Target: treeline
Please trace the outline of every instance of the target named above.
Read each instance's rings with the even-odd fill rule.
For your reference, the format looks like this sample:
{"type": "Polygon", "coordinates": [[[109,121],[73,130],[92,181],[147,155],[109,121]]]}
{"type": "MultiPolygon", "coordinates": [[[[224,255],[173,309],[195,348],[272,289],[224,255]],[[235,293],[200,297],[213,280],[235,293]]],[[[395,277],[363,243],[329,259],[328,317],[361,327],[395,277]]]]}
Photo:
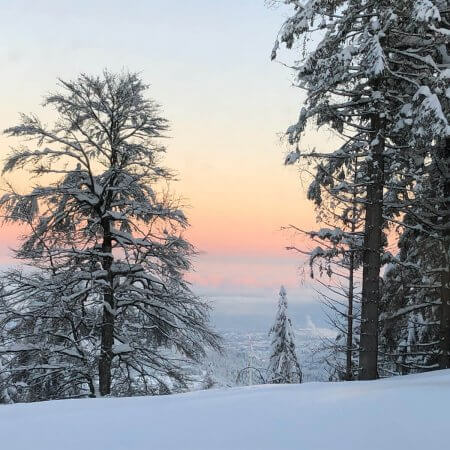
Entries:
{"type": "Polygon", "coordinates": [[[316,205],[319,221],[325,226],[315,231],[299,230],[318,244],[315,249],[294,248],[308,254],[312,272],[326,273],[329,279],[318,278],[324,289],[320,292],[329,309],[330,319],[339,331],[338,339],[330,345],[330,364],[333,368],[332,377],[340,379],[373,379],[377,377],[450,367],[450,130],[448,121],[450,92],[449,85],[449,2],[440,0],[378,0],[350,1],[328,0],[284,0],[294,11],[280,30],[272,56],[276,57],[281,45],[296,51],[295,83],[307,96],[297,122],[287,130],[288,143],[295,148],[286,157],[286,164],[298,163],[313,176],[307,195],[316,205]],[[302,136],[311,124],[333,130],[337,144],[332,152],[302,149],[302,136]],[[399,251],[389,251],[388,244],[395,241],[399,251]]]}

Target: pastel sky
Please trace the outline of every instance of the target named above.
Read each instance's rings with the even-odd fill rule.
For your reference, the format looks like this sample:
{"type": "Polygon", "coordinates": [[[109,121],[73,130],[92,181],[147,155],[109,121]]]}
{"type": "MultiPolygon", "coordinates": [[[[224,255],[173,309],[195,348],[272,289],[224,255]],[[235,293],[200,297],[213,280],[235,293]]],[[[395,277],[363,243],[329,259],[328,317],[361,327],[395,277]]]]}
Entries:
{"type": "MultiPolygon", "coordinates": [[[[69,80],[81,72],[98,73],[103,69],[140,71],[143,79],[151,85],[149,95],[159,102],[171,124],[166,163],[178,172],[180,180],[172,188],[187,201],[191,226],[189,237],[202,253],[196,260],[196,272],[190,276],[197,291],[211,298],[219,312],[231,315],[237,311],[251,315],[274,307],[279,284],[285,284],[293,304],[315,312],[314,295],[308,285],[303,285],[299,268],[301,260],[284,249],[293,239],[279,228],[292,223],[308,229],[314,225],[314,210],[305,197],[301,176],[295,168],[282,166],[286,147],[280,140],[280,134],[296,119],[303,97],[298,89],[291,87],[291,74],[284,66],[270,61],[270,54],[276,34],[288,11],[282,8],[269,8],[263,0],[163,0],[131,1],[99,0],[55,1],[3,0],[0,27],[5,38],[0,43],[0,129],[17,123],[18,112],[36,112],[50,121],[51,116],[40,107],[42,96],[55,88],[57,76],[69,80]]],[[[0,236],[1,264],[8,263],[8,246],[14,246],[19,232],[14,228],[6,228],[0,236]]],[[[309,133],[303,146],[328,148],[332,138],[325,133],[309,133]]],[[[2,136],[0,142],[2,155],[8,151],[9,142],[2,136]]],[[[9,177],[13,183],[26,187],[30,181],[9,177]]]]}

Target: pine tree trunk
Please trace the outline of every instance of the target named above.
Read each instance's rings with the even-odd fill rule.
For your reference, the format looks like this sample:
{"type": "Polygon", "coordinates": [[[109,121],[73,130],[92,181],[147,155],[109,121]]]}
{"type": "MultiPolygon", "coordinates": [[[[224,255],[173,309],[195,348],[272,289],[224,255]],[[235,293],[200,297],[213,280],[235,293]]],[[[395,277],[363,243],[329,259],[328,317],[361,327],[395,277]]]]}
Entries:
{"type": "MultiPolygon", "coordinates": [[[[353,366],[352,362],[353,350],[353,314],[354,292],[355,250],[356,249],[350,249],[349,280],[348,300],[347,319],[347,337],[346,360],[346,380],[349,381],[353,379],[353,366]]],[[[358,159],[356,156],[354,167],[354,183],[352,215],[351,230],[352,236],[354,236],[356,231],[357,211],[357,187],[356,189],[358,172],[358,159]]]]}
{"type": "Polygon", "coordinates": [[[101,335],[101,350],[99,362],[99,390],[102,397],[111,393],[111,366],[113,355],[112,351],[114,340],[114,332],[115,310],[113,290],[113,275],[111,269],[113,259],[112,256],[112,242],[110,230],[110,223],[108,222],[103,224],[104,238],[102,246],[103,258],[103,268],[107,273],[107,279],[108,285],[103,290],[103,298],[104,302],[101,335]]]}
{"type": "Polygon", "coordinates": [[[348,305],[347,318],[347,337],[346,360],[346,380],[350,381],[353,377],[352,363],[353,343],[353,308],[354,286],[354,252],[352,251],[350,256],[349,279],[348,305]]]}
{"type": "MultiPolygon", "coordinates": [[[[440,341],[440,354],[439,369],[446,369],[450,368],[450,272],[448,266],[447,266],[446,270],[441,273],[441,296],[440,319],[440,327],[439,331],[440,341]]],[[[447,237],[445,244],[447,254],[447,258],[443,260],[448,262],[449,240],[447,237]]]]}
{"type": "Polygon", "coordinates": [[[444,232],[442,265],[444,270],[441,273],[441,296],[440,319],[439,335],[440,339],[440,358],[439,365],[440,369],[445,369],[450,368],[450,232],[449,228],[450,220],[450,204],[449,200],[450,196],[450,139],[446,138],[443,150],[441,157],[444,174],[444,187],[443,192],[445,200],[442,210],[444,211],[442,223],[447,228],[444,232]]]}
{"type": "Polygon", "coordinates": [[[368,163],[368,171],[371,175],[370,183],[367,190],[364,238],[362,300],[359,363],[359,380],[377,379],[378,339],[378,307],[380,295],[379,281],[381,266],[381,258],[383,209],[384,161],[383,157],[384,149],[384,139],[381,135],[383,120],[377,114],[371,117],[372,139],[377,143],[371,144],[372,158],[368,163]]]}

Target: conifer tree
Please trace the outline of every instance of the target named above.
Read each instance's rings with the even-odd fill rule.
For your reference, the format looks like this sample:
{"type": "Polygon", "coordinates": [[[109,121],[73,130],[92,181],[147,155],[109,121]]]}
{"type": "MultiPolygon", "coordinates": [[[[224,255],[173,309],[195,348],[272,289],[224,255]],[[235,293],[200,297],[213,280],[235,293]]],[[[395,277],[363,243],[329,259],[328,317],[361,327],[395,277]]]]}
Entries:
{"type": "Polygon", "coordinates": [[[442,278],[449,266],[442,248],[445,242],[439,218],[435,213],[440,211],[439,205],[446,199],[442,197],[438,173],[431,177],[433,162],[427,169],[428,175],[422,176],[420,192],[409,206],[402,222],[403,230],[398,242],[399,253],[389,258],[391,263],[383,278],[380,324],[380,371],[384,374],[403,374],[433,370],[440,368],[448,368],[445,358],[450,349],[446,336],[450,333],[449,324],[444,321],[442,316],[445,311],[445,298],[442,291],[444,284],[442,278]],[[439,208],[424,208],[427,203],[439,208]],[[425,211],[428,217],[425,223],[423,219],[425,211]]]}
{"type": "Polygon", "coordinates": [[[294,226],[288,228],[307,236],[313,250],[291,246],[287,248],[307,255],[310,268],[310,274],[318,286],[316,290],[323,305],[329,323],[337,332],[336,339],[324,339],[325,360],[330,369],[330,379],[350,380],[357,376],[358,337],[356,332],[359,328],[360,310],[360,270],[363,248],[363,207],[358,201],[360,190],[357,183],[359,166],[357,156],[355,160],[343,166],[339,176],[340,183],[335,187],[329,188],[312,181],[308,193],[316,205],[317,219],[327,227],[314,231],[306,231],[294,226]]]}
{"type": "MultiPolygon", "coordinates": [[[[425,166],[426,158],[420,158],[422,150],[428,148],[428,156],[435,160],[439,152],[435,147],[442,147],[449,134],[448,120],[445,113],[447,104],[445,82],[448,76],[448,55],[446,48],[448,29],[448,2],[437,0],[367,0],[363,1],[349,0],[284,0],[295,9],[281,29],[272,55],[274,59],[281,42],[290,48],[303,40],[305,51],[294,67],[297,85],[306,91],[307,97],[298,119],[287,131],[288,140],[296,148],[286,158],[287,163],[292,164],[304,157],[313,157],[320,161],[317,167],[312,194],[320,196],[320,187],[335,189],[340,185],[339,175],[343,166],[357,156],[359,164],[357,185],[362,189],[358,200],[364,207],[364,229],[362,299],[359,366],[359,379],[372,379],[377,377],[378,338],[378,310],[380,299],[380,277],[386,241],[383,232],[391,221],[401,221],[400,212],[410,202],[405,199],[418,183],[417,175],[425,166]],[[338,133],[340,140],[334,151],[329,153],[300,151],[301,138],[312,119],[319,127],[326,125],[338,133]],[[414,174],[410,169],[412,160],[419,161],[414,174]]],[[[448,323],[448,301],[442,301],[442,308],[444,329],[448,323]]],[[[443,187],[448,186],[448,171],[443,164],[444,177],[443,187]]],[[[441,207],[440,217],[445,218],[446,207],[441,207]]],[[[442,290],[444,296],[448,293],[446,280],[442,290]]],[[[443,279],[447,279],[448,271],[443,270],[443,279]]],[[[446,350],[443,357],[448,359],[446,350]]]]}
{"type": "Polygon", "coordinates": [[[287,296],[285,288],[281,286],[279,294],[278,310],[274,324],[269,333],[272,337],[271,344],[271,354],[268,369],[268,383],[301,383],[302,379],[302,374],[297,357],[293,331],[291,321],[287,314],[287,306],[288,308],[287,296]]]}
{"type": "Polygon", "coordinates": [[[429,267],[439,267],[440,253],[436,247],[437,242],[415,230],[405,230],[399,240],[400,251],[395,262],[389,265],[383,278],[382,299],[380,306],[380,350],[379,371],[382,376],[413,373],[439,369],[440,344],[439,335],[439,317],[440,307],[439,284],[429,267]]]}

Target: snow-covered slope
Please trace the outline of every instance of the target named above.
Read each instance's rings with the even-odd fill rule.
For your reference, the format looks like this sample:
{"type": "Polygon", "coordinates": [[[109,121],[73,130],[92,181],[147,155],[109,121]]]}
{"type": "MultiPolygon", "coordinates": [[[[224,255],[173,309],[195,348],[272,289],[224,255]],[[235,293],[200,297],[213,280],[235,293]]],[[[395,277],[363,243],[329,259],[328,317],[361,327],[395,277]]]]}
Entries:
{"type": "Polygon", "coordinates": [[[280,450],[288,449],[303,450],[392,450],[440,450],[448,447],[450,391],[450,370],[440,372],[369,382],[325,383],[308,383],[301,385],[270,385],[194,392],[180,395],[153,397],[56,401],[33,404],[20,404],[0,407],[0,448],[10,450],[88,450],[117,449],[132,450],[141,449],[164,450],[280,450]]]}

